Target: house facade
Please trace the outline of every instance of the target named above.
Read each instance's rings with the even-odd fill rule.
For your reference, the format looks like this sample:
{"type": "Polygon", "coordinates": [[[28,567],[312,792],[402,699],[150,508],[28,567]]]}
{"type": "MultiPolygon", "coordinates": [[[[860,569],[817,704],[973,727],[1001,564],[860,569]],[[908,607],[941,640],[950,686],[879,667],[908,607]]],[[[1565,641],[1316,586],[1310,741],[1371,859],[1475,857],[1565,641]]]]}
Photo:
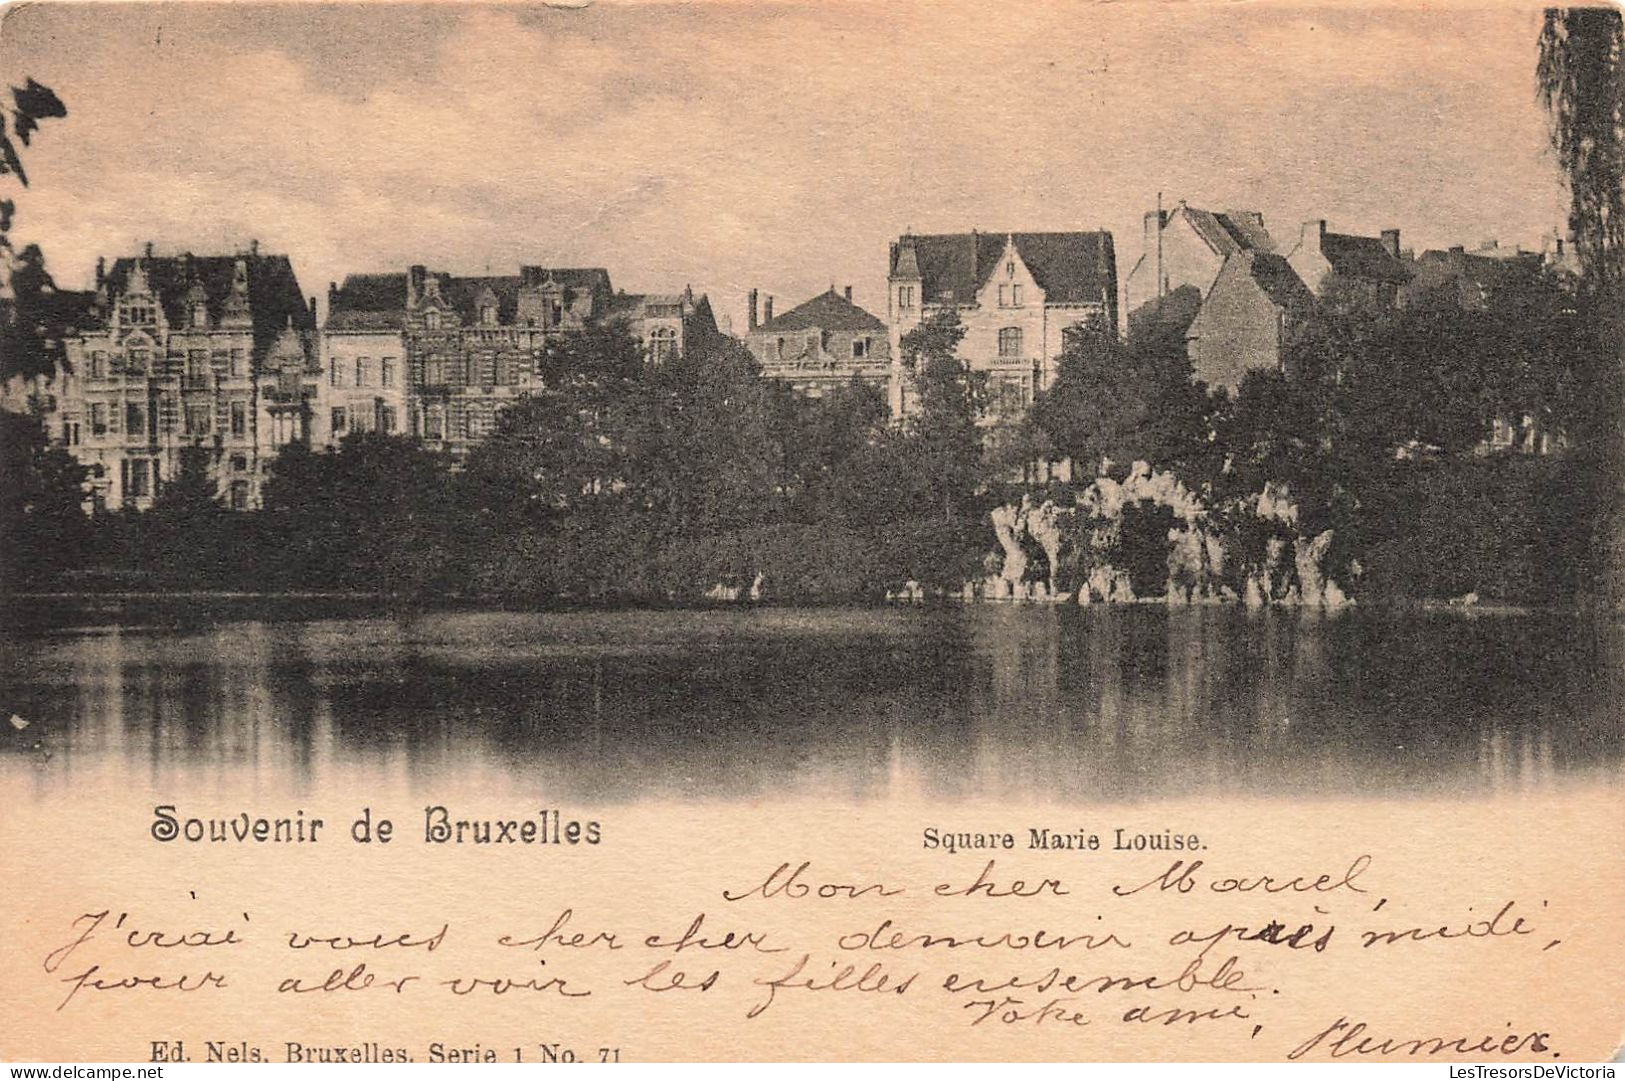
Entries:
{"type": "Polygon", "coordinates": [[[1399,289],[1410,279],[1400,246],[1400,230],[1385,229],[1379,238],[1329,232],[1324,218],[1304,222],[1297,242],[1285,257],[1302,281],[1317,298],[1323,298],[1333,286],[1345,290],[1361,301],[1387,308],[1397,306],[1399,289]]]}
{"type": "Polygon", "coordinates": [[[178,477],[187,459],[205,464],[222,501],[237,509],[257,508],[271,461],[284,445],[311,440],[321,377],[313,300],[304,298],[287,256],[259,253],[257,244],[238,254],[153,256],[150,244],[143,255],[98,263],[93,304],[63,343],[66,368],[54,381],[52,408],[43,413],[48,434],[91,470],[92,504],[107,510],[151,507],[163,485],[178,477]]]}
{"type": "Polygon", "coordinates": [[[758,291],[752,289],[748,297],[748,326],[745,343],[761,367],[762,376],[785,383],[806,396],[821,397],[855,378],[885,390],[889,385],[892,373],[890,337],[885,322],[852,302],[850,285],[838,293],[833,285],[829,290],[780,315],[772,316],[772,297],[767,297],[767,321],[758,321],[758,291]]]}
{"type": "Polygon", "coordinates": [[[1285,351],[1295,331],[1314,311],[1314,296],[1287,261],[1278,254],[1242,249],[1231,254],[1225,261],[1186,331],[1187,351],[1193,365],[1195,377],[1213,388],[1224,387],[1235,393],[1248,370],[1282,371],[1285,351]]]}
{"type": "Polygon", "coordinates": [[[429,448],[461,457],[493,430],[500,412],[541,385],[542,364],[549,341],[602,324],[621,321],[656,363],[675,357],[717,330],[708,299],[687,289],[677,294],[615,294],[606,269],[522,266],[518,275],[462,277],[416,265],[401,273],[352,275],[330,287],[327,323],[323,333],[326,367],[325,445],[334,445],[351,431],[377,430],[412,435],[429,448]]]}
{"type": "Polygon", "coordinates": [[[1240,251],[1274,253],[1275,245],[1258,211],[1236,210],[1217,212],[1190,207],[1182,201],[1170,210],[1145,213],[1142,252],[1124,281],[1124,300],[1130,337],[1134,335],[1143,321],[1169,318],[1172,307],[1187,324],[1218,276],[1227,259],[1240,251]]]}
{"type": "Polygon", "coordinates": [[[905,234],[890,246],[888,269],[888,334],[892,372],[888,396],[894,418],[911,415],[918,407],[913,381],[903,362],[901,340],[912,328],[944,311],[954,310],[966,331],[958,352],[973,370],[988,373],[992,418],[1019,417],[1039,391],[1052,384],[1064,332],[1070,327],[1098,322],[1116,328],[1118,315],[1118,287],[1113,239],[1109,232],[973,233],[926,235],[905,234]]]}

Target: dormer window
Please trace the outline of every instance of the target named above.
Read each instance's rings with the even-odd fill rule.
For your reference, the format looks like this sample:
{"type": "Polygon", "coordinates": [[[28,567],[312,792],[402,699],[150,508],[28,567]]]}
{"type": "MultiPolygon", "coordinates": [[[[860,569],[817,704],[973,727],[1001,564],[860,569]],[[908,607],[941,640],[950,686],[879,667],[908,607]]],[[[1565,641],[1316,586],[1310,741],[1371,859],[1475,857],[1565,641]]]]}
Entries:
{"type": "Polygon", "coordinates": [[[441,313],[437,311],[432,310],[425,313],[424,322],[426,329],[433,330],[438,330],[441,326],[441,313]]]}
{"type": "Polygon", "coordinates": [[[486,304],[481,306],[479,313],[479,317],[481,325],[486,326],[495,326],[497,322],[497,312],[495,304],[486,304]]]}
{"type": "Polygon", "coordinates": [[[207,313],[207,307],[205,303],[199,302],[194,304],[191,310],[191,326],[199,328],[206,327],[208,318],[207,313]]]}
{"type": "Polygon", "coordinates": [[[854,359],[860,359],[869,356],[870,344],[870,338],[854,338],[851,344],[851,354],[854,359]]]}

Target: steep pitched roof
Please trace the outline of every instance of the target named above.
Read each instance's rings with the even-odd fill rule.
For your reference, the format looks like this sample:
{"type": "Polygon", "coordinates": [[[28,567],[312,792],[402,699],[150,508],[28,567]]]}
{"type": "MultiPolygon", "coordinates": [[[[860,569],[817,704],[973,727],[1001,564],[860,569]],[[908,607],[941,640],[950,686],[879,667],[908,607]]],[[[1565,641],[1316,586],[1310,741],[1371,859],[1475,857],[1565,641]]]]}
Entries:
{"type": "MultiPolygon", "coordinates": [[[[446,272],[430,271],[425,276],[434,280],[443,301],[468,325],[477,324],[479,303],[488,290],[498,307],[498,323],[512,323],[516,317],[518,296],[522,288],[537,288],[548,282],[557,283],[567,306],[576,292],[607,293],[610,287],[608,272],[605,268],[555,268],[523,266],[519,275],[461,277],[446,272]]],[[[351,274],[330,296],[327,327],[334,330],[389,330],[404,326],[408,291],[407,273],[351,274]]]]}
{"type": "Polygon", "coordinates": [[[231,293],[236,264],[240,259],[246,267],[253,331],[253,347],[256,358],[262,357],[289,323],[297,330],[315,330],[315,322],[287,256],[253,253],[239,255],[134,257],[117,258],[106,276],[110,296],[124,291],[133,268],[138,261],[170,324],[181,324],[185,320],[187,295],[194,283],[202,286],[210,319],[218,319],[231,293]]]}
{"type": "Polygon", "coordinates": [[[1217,254],[1225,256],[1239,250],[1274,251],[1274,242],[1264,227],[1261,214],[1251,211],[1213,212],[1185,206],[1183,210],[1192,227],[1217,254]]]}
{"type": "Polygon", "coordinates": [[[891,277],[911,277],[908,261],[912,258],[922,281],[922,300],[936,303],[950,296],[957,303],[969,302],[992,273],[1010,239],[1049,303],[1108,302],[1116,293],[1115,253],[1110,232],[987,233],[908,235],[892,246],[891,277]]]}
{"type": "Polygon", "coordinates": [[[1278,306],[1290,310],[1303,309],[1313,306],[1314,300],[1313,295],[1301,278],[1284,257],[1274,253],[1254,252],[1248,257],[1250,275],[1269,299],[1278,306]]]}
{"type": "Polygon", "coordinates": [[[404,273],[350,274],[336,290],[330,290],[326,327],[332,330],[387,330],[400,328],[404,322],[407,291],[407,279],[404,273]]]}
{"type": "Polygon", "coordinates": [[[1321,251],[1335,274],[1347,278],[1401,284],[1408,280],[1409,276],[1403,263],[1388,250],[1380,238],[1326,232],[1321,239],[1321,251]]]}
{"type": "Polygon", "coordinates": [[[759,326],[757,332],[779,332],[811,329],[885,333],[886,325],[874,315],[848,300],[832,286],[828,291],[819,295],[759,326]]]}

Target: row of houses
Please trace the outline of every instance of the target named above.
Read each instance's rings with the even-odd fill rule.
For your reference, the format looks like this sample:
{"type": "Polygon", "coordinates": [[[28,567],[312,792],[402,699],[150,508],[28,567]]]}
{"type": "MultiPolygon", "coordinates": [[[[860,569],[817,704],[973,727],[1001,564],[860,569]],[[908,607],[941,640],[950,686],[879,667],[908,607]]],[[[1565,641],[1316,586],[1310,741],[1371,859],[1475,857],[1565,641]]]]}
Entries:
{"type": "MultiPolygon", "coordinates": [[[[411,435],[430,448],[460,457],[492,430],[500,410],[542,384],[542,360],[551,341],[611,322],[624,323],[656,365],[722,333],[707,297],[691,291],[638,295],[615,290],[604,268],[522,266],[514,276],[460,276],[418,265],[399,272],[351,275],[328,286],[325,319],[318,324],[318,301],[302,291],[288,257],[247,250],[221,255],[143,253],[97,264],[94,292],[61,295],[64,368],[52,377],[9,389],[9,405],[39,412],[51,439],[92,469],[92,507],[146,509],[191,455],[206,462],[223,502],[236,509],[257,508],[272,460],[290,442],[330,449],[353,432],[411,435]]],[[[904,234],[889,246],[885,316],[867,311],[835,287],[777,314],[773,297],[750,291],[743,342],[769,377],[816,397],[856,378],[882,389],[896,418],[916,409],[912,381],[902,364],[901,338],[923,321],[953,310],[965,330],[959,355],[988,378],[992,419],[1018,416],[1052,380],[1066,330],[1081,325],[1167,330],[1184,338],[1199,379],[1234,388],[1249,369],[1279,367],[1290,334],[1334,284],[1382,307],[1444,294],[1468,307],[1562,259],[1561,244],[1539,254],[1497,248],[1404,253],[1397,229],[1370,238],[1329,232],[1324,221],[1307,222],[1284,253],[1257,211],[1202,211],[1182,204],[1147,215],[1142,250],[1122,286],[1127,318],[1121,322],[1114,239],[1108,231],[904,234]]]]}
{"type": "Polygon", "coordinates": [[[39,413],[49,438],[91,468],[92,509],[147,509],[192,455],[206,463],[222,500],[233,509],[258,508],[273,459],[290,443],[330,449],[354,432],[411,435],[432,449],[460,456],[491,431],[499,411],[541,383],[540,364],[549,341],[612,321],[623,321],[656,363],[719,331],[707,298],[690,290],[662,295],[615,292],[606,269],[524,266],[516,276],[461,277],[415,265],[400,273],[353,275],[328,287],[326,319],[319,327],[317,299],[303,294],[288,257],[249,249],[229,255],[144,254],[98,263],[94,290],[69,307],[61,343],[65,364],[53,377],[10,388],[11,405],[39,413]]]}

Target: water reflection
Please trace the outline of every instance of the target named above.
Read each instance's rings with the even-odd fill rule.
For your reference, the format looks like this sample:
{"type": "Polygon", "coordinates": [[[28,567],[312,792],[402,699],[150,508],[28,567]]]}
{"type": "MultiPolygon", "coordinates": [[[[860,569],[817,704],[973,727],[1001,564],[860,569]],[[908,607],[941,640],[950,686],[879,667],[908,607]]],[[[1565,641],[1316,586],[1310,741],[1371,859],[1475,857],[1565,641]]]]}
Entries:
{"type": "Polygon", "coordinates": [[[1335,795],[1542,787],[1572,776],[1619,775],[1625,741],[1620,621],[1558,614],[1467,618],[1454,614],[1251,615],[1234,610],[976,608],[932,610],[786,610],[543,614],[470,612],[388,617],[150,606],[137,613],[39,613],[0,640],[0,707],[31,722],[3,736],[8,775],[25,768],[36,794],[55,793],[91,772],[157,785],[226,776],[286,792],[359,785],[385,775],[441,792],[494,775],[579,799],[755,797],[789,792],[849,799],[907,793],[1084,801],[1204,793],[1335,795]]]}

